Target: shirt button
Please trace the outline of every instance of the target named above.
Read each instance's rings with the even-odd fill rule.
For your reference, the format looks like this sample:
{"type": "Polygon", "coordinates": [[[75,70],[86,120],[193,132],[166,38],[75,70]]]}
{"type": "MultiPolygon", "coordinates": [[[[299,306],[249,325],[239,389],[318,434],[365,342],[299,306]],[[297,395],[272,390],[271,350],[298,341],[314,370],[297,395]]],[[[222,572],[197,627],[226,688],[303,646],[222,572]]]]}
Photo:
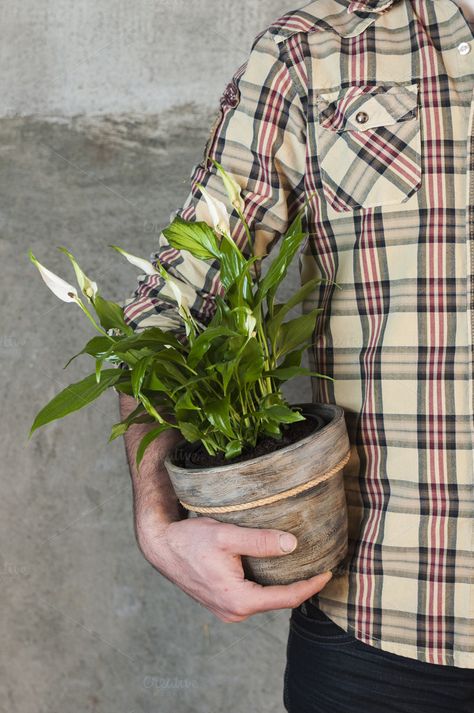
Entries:
{"type": "Polygon", "coordinates": [[[367,122],[368,118],[369,118],[367,113],[362,111],[357,113],[355,118],[358,123],[363,123],[367,122]]]}
{"type": "Polygon", "coordinates": [[[465,55],[469,53],[471,49],[470,45],[466,42],[463,42],[458,45],[458,50],[461,55],[465,55]]]}

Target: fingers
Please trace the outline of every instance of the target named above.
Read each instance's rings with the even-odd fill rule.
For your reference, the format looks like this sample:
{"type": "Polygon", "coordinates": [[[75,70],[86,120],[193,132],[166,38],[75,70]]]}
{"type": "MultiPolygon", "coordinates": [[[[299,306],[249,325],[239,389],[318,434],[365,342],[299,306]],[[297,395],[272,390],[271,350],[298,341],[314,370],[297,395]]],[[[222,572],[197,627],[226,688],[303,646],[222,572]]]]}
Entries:
{"type": "Polygon", "coordinates": [[[276,585],[264,586],[251,582],[240,592],[240,596],[232,602],[229,621],[241,621],[255,614],[277,609],[294,608],[310,597],[323,589],[332,576],[332,572],[326,572],[308,579],[299,581],[289,585],[276,585]]]}
{"type": "Polygon", "coordinates": [[[246,555],[258,557],[268,557],[279,556],[287,554],[295,549],[297,545],[297,538],[291,533],[278,530],[258,528],[251,528],[228,524],[222,524],[216,532],[216,544],[223,550],[233,554],[246,555]]]}
{"type": "Polygon", "coordinates": [[[294,608],[313,595],[322,590],[332,577],[332,572],[326,572],[305,580],[301,580],[289,585],[275,585],[267,586],[255,590],[252,604],[256,607],[258,611],[266,611],[269,609],[294,608]]]}

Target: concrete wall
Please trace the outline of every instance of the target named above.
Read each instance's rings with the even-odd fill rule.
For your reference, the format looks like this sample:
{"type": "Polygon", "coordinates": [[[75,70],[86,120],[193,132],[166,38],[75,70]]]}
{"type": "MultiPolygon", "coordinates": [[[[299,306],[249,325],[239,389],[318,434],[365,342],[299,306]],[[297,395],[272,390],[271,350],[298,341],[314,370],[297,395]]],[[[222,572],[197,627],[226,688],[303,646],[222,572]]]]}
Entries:
{"type": "Polygon", "coordinates": [[[191,102],[206,106],[213,104],[237,67],[245,60],[252,40],[258,32],[289,8],[283,0],[199,0],[76,0],[23,0],[21,2],[2,3],[0,10],[0,116],[25,115],[63,115],[134,112],[157,113],[174,106],[191,102]]]}
{"type": "MultiPolygon", "coordinates": [[[[118,417],[114,394],[26,439],[35,412],[65,385],[84,376],[92,367],[87,358],[78,359],[64,372],[61,367],[83,344],[91,332],[74,306],[62,304],[45,288],[26,255],[29,248],[54,271],[70,277],[66,259],[54,247],[66,244],[111,299],[121,299],[135,288],[135,271],[107,247],[112,242],[146,257],[153,249],[155,237],[187,195],[190,169],[200,159],[218,97],[233,71],[245,58],[250,41],[263,26],[286,9],[280,0],[229,2],[86,0],[74,3],[61,0],[26,0],[22,3],[4,3],[0,15],[0,114],[51,115],[55,118],[3,118],[0,122],[0,259],[3,268],[0,284],[0,351],[2,415],[0,524],[0,581],[2,608],[0,624],[0,713],[277,713],[283,711],[282,692],[289,610],[261,614],[240,624],[224,624],[158,574],[142,558],[134,541],[129,478],[121,440],[107,445],[109,427],[118,417]]],[[[295,401],[307,399],[309,391],[304,379],[287,394],[295,401]]],[[[293,290],[298,280],[295,264],[285,290],[293,290]]]]}
{"type": "MultiPolygon", "coordinates": [[[[63,421],[52,423],[26,440],[35,413],[62,388],[91,372],[94,363],[82,356],[63,371],[63,364],[92,336],[88,323],[75,306],[61,303],[48,291],[26,256],[28,249],[55,272],[73,280],[67,259],[56,250],[57,245],[67,246],[109,299],[122,299],[136,287],[136,271],[106,246],[114,243],[145,257],[152,251],[155,237],[187,195],[190,167],[198,160],[208,130],[176,132],[172,141],[151,146],[118,121],[112,130],[112,122],[51,122],[4,118],[0,123],[0,144],[4,159],[0,163],[0,259],[2,266],[0,328],[0,354],[2,415],[0,525],[0,583],[2,614],[0,621],[0,712],[5,713],[264,713],[282,713],[282,692],[289,610],[263,613],[238,624],[224,624],[152,569],[140,555],[134,540],[129,476],[121,439],[107,444],[110,426],[118,420],[117,401],[112,393],[63,421]]],[[[294,401],[307,401],[310,391],[302,378],[286,394],[294,401]]],[[[282,297],[294,289],[299,277],[294,263],[282,297]]],[[[158,132],[150,116],[144,123],[152,134],[158,132]]]]}

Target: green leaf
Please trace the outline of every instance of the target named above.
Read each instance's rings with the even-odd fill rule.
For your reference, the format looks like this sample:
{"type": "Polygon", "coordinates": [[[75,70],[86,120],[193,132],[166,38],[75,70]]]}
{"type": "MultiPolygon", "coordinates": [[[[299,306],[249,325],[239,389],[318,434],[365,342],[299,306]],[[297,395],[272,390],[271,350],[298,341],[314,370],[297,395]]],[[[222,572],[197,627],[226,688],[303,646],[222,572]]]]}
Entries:
{"type": "Polygon", "coordinates": [[[212,354],[213,361],[205,367],[210,377],[216,372],[221,373],[224,393],[227,391],[228,384],[234,376],[238,381],[238,375],[237,370],[240,357],[247,341],[246,335],[239,335],[228,338],[219,349],[215,349],[212,354]]]}
{"type": "Polygon", "coordinates": [[[171,246],[179,250],[186,250],[196,257],[200,259],[206,260],[220,257],[220,251],[216,236],[211,228],[204,221],[189,221],[183,220],[180,216],[176,216],[172,223],[162,231],[171,246]]]}
{"type": "Polygon", "coordinates": [[[281,439],[282,434],[281,433],[280,427],[278,423],[271,421],[264,422],[261,429],[262,433],[278,439],[281,439]]]}
{"type": "Polygon", "coordinates": [[[239,357],[238,364],[238,376],[240,384],[246,384],[254,382],[261,378],[265,360],[263,350],[259,342],[253,337],[248,340],[239,357]]]}
{"type": "Polygon", "coordinates": [[[130,337],[122,338],[116,346],[112,346],[107,357],[111,354],[115,354],[119,359],[125,361],[129,366],[134,367],[138,361],[148,356],[164,359],[185,365],[186,361],[184,354],[182,353],[185,348],[179,344],[179,349],[175,346],[173,337],[167,340],[158,336],[148,336],[135,335],[135,337],[130,337]]]}
{"type": "Polygon", "coordinates": [[[87,354],[96,358],[102,358],[110,351],[111,355],[113,351],[113,346],[111,347],[117,338],[98,336],[92,338],[79,353],[70,358],[63,368],[67,368],[70,363],[79,356],[83,354],[87,354]]]}
{"type": "Polygon", "coordinates": [[[56,420],[82,408],[96,399],[108,388],[115,384],[120,378],[122,374],[120,369],[110,369],[102,371],[100,382],[97,383],[95,372],[81,381],[73,384],[67,387],[53,398],[36,416],[30,431],[30,436],[38,428],[52,421],[56,420]]]}
{"type": "Polygon", "coordinates": [[[133,394],[131,386],[129,379],[128,381],[122,381],[118,382],[115,386],[115,388],[118,392],[123,393],[130,396],[133,396],[133,394]]]}
{"type": "Polygon", "coordinates": [[[95,374],[97,383],[99,383],[101,379],[101,371],[103,363],[103,359],[96,359],[95,374]]]}
{"type": "Polygon", "coordinates": [[[236,244],[232,239],[227,239],[224,237],[221,242],[220,251],[220,264],[219,279],[227,292],[233,284],[248,273],[247,262],[243,255],[236,244]]]}
{"type": "Polygon", "coordinates": [[[144,348],[139,350],[130,349],[126,351],[122,352],[117,349],[116,356],[128,366],[130,370],[142,359],[148,356],[153,356],[153,349],[144,348]]]}
{"type": "Polygon", "coordinates": [[[138,447],[136,455],[136,464],[138,468],[144,456],[146,450],[153,441],[162,433],[172,427],[169,423],[163,423],[152,429],[142,438],[138,447]]]}
{"type": "Polygon", "coordinates": [[[189,391],[184,392],[177,400],[175,404],[176,410],[180,409],[187,410],[200,411],[200,407],[195,404],[192,399],[192,393],[189,391]]]}
{"type": "Polygon", "coordinates": [[[141,392],[139,395],[140,400],[143,405],[148,413],[157,421],[161,424],[163,424],[164,420],[161,414],[157,410],[149,398],[145,394],[141,392]]]}
{"type": "Polygon", "coordinates": [[[200,425],[202,419],[200,406],[196,405],[192,398],[192,393],[184,392],[177,400],[173,407],[173,410],[177,420],[179,423],[191,421],[200,425]]]}
{"type": "Polygon", "coordinates": [[[170,387],[162,380],[157,372],[155,365],[153,369],[147,378],[146,383],[146,390],[152,391],[163,392],[171,396],[172,391],[172,387],[170,387]]]}
{"type": "MultiPolygon", "coordinates": [[[[302,302],[308,295],[312,293],[314,288],[323,281],[319,278],[315,278],[305,283],[295,294],[291,296],[287,302],[275,305],[273,315],[272,317],[269,311],[266,323],[267,333],[272,342],[286,314],[298,304],[302,302]]],[[[324,308],[318,308],[320,312],[324,308]]]]}
{"type": "Polygon", "coordinates": [[[303,353],[307,350],[307,346],[305,344],[304,346],[289,352],[288,352],[283,360],[278,366],[278,368],[286,368],[294,366],[300,366],[302,361],[303,353]]]}
{"type": "Polygon", "coordinates": [[[289,266],[300,245],[307,234],[302,231],[302,216],[300,213],[296,218],[283,238],[280,247],[279,253],[271,264],[265,276],[260,282],[256,297],[257,302],[260,303],[269,292],[272,299],[277,288],[286,275],[289,266]]]}
{"type": "Polygon", "coordinates": [[[112,426],[109,442],[124,434],[132,424],[141,423],[150,423],[151,418],[140,403],[129,415],[126,419],[117,423],[112,426]]]}
{"type": "Polygon", "coordinates": [[[224,326],[219,326],[217,327],[209,327],[197,337],[192,347],[189,352],[187,359],[187,363],[191,368],[195,368],[196,366],[216,340],[226,336],[237,336],[236,331],[224,326]]]}
{"type": "Polygon", "coordinates": [[[181,433],[186,440],[193,443],[201,439],[203,434],[201,433],[199,429],[194,423],[185,421],[178,421],[178,427],[181,433]]]}
{"type": "Polygon", "coordinates": [[[100,323],[104,329],[118,329],[124,333],[132,336],[134,333],[133,329],[124,321],[123,310],[121,306],[113,302],[106,300],[98,294],[93,298],[92,303],[99,319],[100,323]]]}
{"type": "Polygon", "coordinates": [[[131,383],[133,391],[135,398],[138,399],[141,392],[142,385],[146,375],[147,370],[149,367],[152,360],[152,356],[148,356],[138,361],[132,370],[131,377],[131,383]]]}
{"type": "Polygon", "coordinates": [[[120,422],[113,425],[111,429],[111,433],[109,438],[109,442],[113,441],[118,437],[122,435],[128,430],[129,424],[125,422],[120,422]]]}
{"type": "Polygon", "coordinates": [[[291,423],[299,421],[305,420],[305,418],[301,413],[294,411],[290,408],[282,404],[272,406],[265,410],[265,416],[270,420],[276,421],[282,423],[291,423]]]}
{"type": "Polygon", "coordinates": [[[171,379],[173,383],[169,383],[169,388],[172,389],[178,385],[182,385],[186,384],[189,378],[189,371],[182,365],[172,363],[169,354],[160,354],[154,357],[154,367],[159,374],[160,381],[169,382],[171,379]]]}
{"type": "Polygon", "coordinates": [[[242,269],[241,273],[233,285],[233,289],[235,289],[236,298],[234,299],[234,303],[237,306],[241,306],[245,304],[253,308],[254,304],[254,300],[253,289],[255,278],[252,274],[250,269],[253,264],[261,259],[260,256],[253,256],[247,259],[245,269],[242,269]]]}
{"type": "MultiPolygon", "coordinates": [[[[166,332],[157,327],[149,327],[137,333],[132,332],[132,336],[125,337],[120,339],[116,347],[122,354],[130,349],[140,349],[145,347],[149,347],[156,351],[156,348],[161,345],[164,347],[170,346],[179,351],[183,351],[183,346],[175,336],[170,332],[166,332]]],[[[111,351],[115,348],[112,345],[111,351]]]]}
{"type": "Polygon", "coordinates": [[[239,455],[242,451],[242,444],[240,440],[235,439],[228,442],[226,446],[225,453],[225,459],[229,459],[239,455]]]}
{"type": "Polygon", "coordinates": [[[260,403],[261,409],[266,409],[274,405],[280,405],[283,403],[282,399],[284,399],[280,391],[276,393],[269,393],[263,397],[260,403]]]}
{"type": "Polygon", "coordinates": [[[276,368],[276,369],[263,372],[262,376],[264,377],[268,376],[274,378],[284,381],[288,380],[297,376],[321,376],[317,372],[313,372],[308,369],[304,367],[292,366],[294,367],[280,368],[276,368]]]}
{"type": "Polygon", "coordinates": [[[307,343],[311,336],[315,328],[316,319],[319,312],[318,308],[315,309],[296,318],[282,324],[276,336],[276,341],[275,358],[278,359],[283,355],[294,349],[303,343],[307,343]]]}
{"type": "Polygon", "coordinates": [[[247,336],[247,330],[246,326],[249,316],[249,312],[248,308],[243,306],[244,307],[236,307],[231,310],[228,316],[232,321],[233,325],[232,327],[235,332],[239,335],[247,336]]]}
{"type": "Polygon", "coordinates": [[[326,280],[323,278],[314,278],[309,280],[300,287],[282,306],[283,316],[291,309],[308,297],[314,290],[315,287],[320,284],[326,280]]]}
{"type": "Polygon", "coordinates": [[[205,402],[203,408],[204,415],[206,416],[212,425],[231,439],[235,439],[235,434],[230,423],[230,403],[228,395],[227,397],[220,399],[211,399],[205,402]]]}
{"type": "Polygon", "coordinates": [[[174,400],[177,398],[177,394],[184,389],[190,389],[196,384],[200,382],[204,382],[202,389],[198,392],[202,395],[206,393],[210,390],[210,385],[211,379],[214,384],[216,380],[211,373],[193,377],[187,380],[187,382],[173,389],[169,390],[170,399],[174,400]]]}
{"type": "Polygon", "coordinates": [[[222,379],[222,388],[225,394],[226,394],[230,380],[234,375],[236,371],[237,363],[235,360],[215,364],[211,364],[206,368],[210,371],[210,375],[212,375],[213,371],[217,371],[221,375],[222,379]]]}

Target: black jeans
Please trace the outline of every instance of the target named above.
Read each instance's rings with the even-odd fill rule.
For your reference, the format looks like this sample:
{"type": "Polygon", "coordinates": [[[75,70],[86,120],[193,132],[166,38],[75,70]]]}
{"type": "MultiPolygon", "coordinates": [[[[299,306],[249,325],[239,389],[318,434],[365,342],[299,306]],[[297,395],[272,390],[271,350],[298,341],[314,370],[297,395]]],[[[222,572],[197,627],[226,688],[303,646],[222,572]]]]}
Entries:
{"type": "Polygon", "coordinates": [[[360,641],[333,622],[319,609],[308,601],[291,611],[283,699],[287,713],[433,713],[474,713],[474,669],[463,668],[427,663],[378,649],[360,641]]]}

